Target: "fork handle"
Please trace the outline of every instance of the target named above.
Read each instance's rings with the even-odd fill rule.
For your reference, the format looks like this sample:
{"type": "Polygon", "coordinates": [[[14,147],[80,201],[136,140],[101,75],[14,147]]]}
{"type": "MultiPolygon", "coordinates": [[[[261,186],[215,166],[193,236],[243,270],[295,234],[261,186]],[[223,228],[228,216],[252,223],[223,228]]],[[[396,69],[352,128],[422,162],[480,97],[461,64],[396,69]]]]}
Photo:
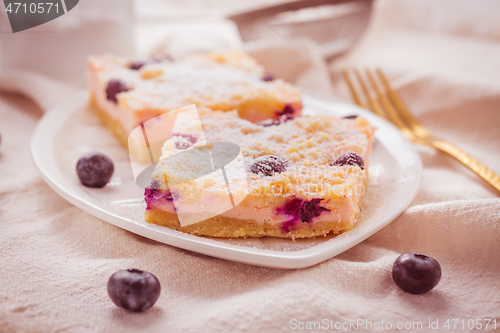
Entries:
{"type": "Polygon", "coordinates": [[[473,171],[500,192],[500,176],[471,156],[459,148],[455,146],[448,142],[440,140],[436,140],[431,143],[433,147],[438,149],[450,155],[455,158],[473,171]]]}

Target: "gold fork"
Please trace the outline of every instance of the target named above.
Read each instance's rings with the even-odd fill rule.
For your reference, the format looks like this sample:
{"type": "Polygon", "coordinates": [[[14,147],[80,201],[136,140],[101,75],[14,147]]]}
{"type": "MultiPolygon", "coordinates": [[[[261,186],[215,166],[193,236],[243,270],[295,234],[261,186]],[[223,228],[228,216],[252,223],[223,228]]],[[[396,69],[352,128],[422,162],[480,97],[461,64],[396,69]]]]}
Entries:
{"type": "MultiPolygon", "coordinates": [[[[365,73],[376,95],[373,99],[365,80],[358,70],[353,70],[355,76],[365,96],[372,111],[383,118],[388,119],[401,130],[404,136],[413,142],[433,147],[442,151],[450,155],[462,163],[473,171],[500,192],[500,177],[490,169],[468,154],[452,144],[443,140],[438,139],[433,136],[428,129],[418,122],[411,114],[397,93],[391,86],[387,78],[380,69],[375,70],[378,78],[382,84],[378,83],[371,71],[367,69],[365,73]]],[[[366,108],[352,82],[348,71],[343,71],[343,77],[356,104],[361,107],[366,108]]]]}

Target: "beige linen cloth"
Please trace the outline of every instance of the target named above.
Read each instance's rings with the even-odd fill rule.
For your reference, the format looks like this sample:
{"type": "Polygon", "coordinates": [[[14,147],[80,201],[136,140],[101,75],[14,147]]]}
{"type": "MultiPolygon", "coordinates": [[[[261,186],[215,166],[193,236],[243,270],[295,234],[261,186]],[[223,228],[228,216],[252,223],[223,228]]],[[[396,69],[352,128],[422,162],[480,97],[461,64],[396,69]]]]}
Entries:
{"type": "MultiPolygon", "coordinates": [[[[48,84],[30,80],[33,87],[27,90],[14,77],[7,80],[4,74],[1,81],[0,110],[0,131],[2,135],[0,150],[0,259],[0,332],[261,332],[314,331],[297,329],[300,322],[365,322],[390,324],[421,322],[423,332],[428,331],[428,323],[438,321],[439,331],[468,332],[468,319],[496,319],[500,331],[500,194],[451,157],[426,147],[417,147],[424,165],[420,191],[408,209],[388,226],[365,241],[336,257],[310,268],[295,270],[283,270],[257,267],[213,258],[152,241],[108,224],[74,207],[49,188],[31,161],[29,147],[30,137],[43,111],[28,99],[8,92],[22,91],[47,109],[70,91],[50,88],[48,84]],[[109,277],[116,270],[133,267],[150,271],[158,277],[163,291],[156,305],[144,313],[129,313],[115,306],[107,297],[106,284],[109,277]],[[436,258],[442,265],[442,280],[435,289],[425,295],[410,295],[399,290],[392,281],[391,268],[394,260],[404,252],[420,252],[436,258]],[[442,328],[447,319],[465,319],[465,328],[448,329],[442,328]]],[[[348,99],[348,95],[338,75],[339,68],[380,64],[419,120],[441,137],[452,141],[500,174],[500,4],[494,1],[394,1],[377,2],[369,31],[355,50],[332,65],[333,86],[323,85],[320,90],[348,99]]],[[[326,82],[312,50],[309,63],[295,78],[305,90],[318,89],[318,82],[326,82]],[[310,71],[319,73],[317,82],[310,71]]],[[[371,331],[367,323],[358,327],[357,332],[371,331]]],[[[494,332],[492,324],[485,330],[483,321],[482,331],[494,332]]],[[[354,331],[353,326],[345,328],[331,331],[354,331]]],[[[281,66],[291,65],[285,57],[281,66]]]]}

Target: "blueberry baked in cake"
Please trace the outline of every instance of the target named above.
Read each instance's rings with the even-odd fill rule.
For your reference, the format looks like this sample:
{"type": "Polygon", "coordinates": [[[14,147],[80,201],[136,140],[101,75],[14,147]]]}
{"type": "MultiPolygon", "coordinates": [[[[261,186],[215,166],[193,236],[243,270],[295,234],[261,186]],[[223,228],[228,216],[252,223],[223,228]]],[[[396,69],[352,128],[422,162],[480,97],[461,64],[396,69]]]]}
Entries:
{"type": "Polygon", "coordinates": [[[162,149],[162,156],[153,174],[151,186],[145,190],[146,211],[145,216],[146,221],[191,234],[216,237],[259,237],[270,236],[288,238],[301,238],[340,233],[352,229],[358,219],[366,182],[369,159],[375,129],[364,118],[342,119],[330,116],[295,117],[285,114],[276,119],[255,123],[240,118],[236,111],[229,112],[201,110],[200,115],[203,131],[178,117],[173,129],[174,136],[166,141],[162,149]],[[233,208],[197,223],[181,226],[176,211],[177,203],[197,203],[204,211],[219,210],[218,204],[224,201],[224,183],[217,179],[220,175],[215,173],[190,181],[181,194],[168,186],[168,174],[170,170],[162,162],[174,155],[206,144],[206,142],[232,142],[240,146],[244,168],[243,172],[231,175],[231,192],[237,203],[233,208]]]}
{"type": "Polygon", "coordinates": [[[152,149],[160,151],[162,145],[170,136],[170,130],[175,119],[175,114],[169,111],[191,104],[221,111],[237,110],[241,118],[254,122],[272,118],[278,118],[283,115],[296,116],[301,114],[302,104],[299,90],[280,79],[275,79],[244,52],[234,51],[216,52],[204,55],[192,55],[175,61],[169,56],[160,56],[144,59],[130,59],[109,55],[93,56],[89,58],[88,63],[90,74],[90,91],[95,108],[103,122],[125,146],[136,145],[140,148],[132,150],[137,153],[136,159],[143,162],[148,160],[147,150],[140,150],[142,137],[138,142],[129,141],[128,135],[137,127],[153,118],[162,115],[155,126],[148,129],[149,142],[152,149]]]}

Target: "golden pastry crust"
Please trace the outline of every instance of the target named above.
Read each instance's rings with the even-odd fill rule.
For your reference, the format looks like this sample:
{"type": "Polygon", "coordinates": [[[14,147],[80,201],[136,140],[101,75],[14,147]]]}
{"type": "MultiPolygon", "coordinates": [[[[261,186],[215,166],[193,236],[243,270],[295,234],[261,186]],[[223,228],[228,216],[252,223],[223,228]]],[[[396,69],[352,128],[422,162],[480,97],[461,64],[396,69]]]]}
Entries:
{"type": "Polygon", "coordinates": [[[284,233],[279,225],[259,222],[251,219],[235,219],[219,215],[196,224],[181,227],[178,218],[176,214],[161,210],[147,210],[145,213],[145,221],[186,233],[199,236],[206,236],[222,238],[270,237],[287,238],[308,238],[330,234],[340,234],[348,230],[353,229],[351,225],[342,221],[323,221],[315,223],[311,225],[307,223],[298,223],[295,230],[284,233]]]}

